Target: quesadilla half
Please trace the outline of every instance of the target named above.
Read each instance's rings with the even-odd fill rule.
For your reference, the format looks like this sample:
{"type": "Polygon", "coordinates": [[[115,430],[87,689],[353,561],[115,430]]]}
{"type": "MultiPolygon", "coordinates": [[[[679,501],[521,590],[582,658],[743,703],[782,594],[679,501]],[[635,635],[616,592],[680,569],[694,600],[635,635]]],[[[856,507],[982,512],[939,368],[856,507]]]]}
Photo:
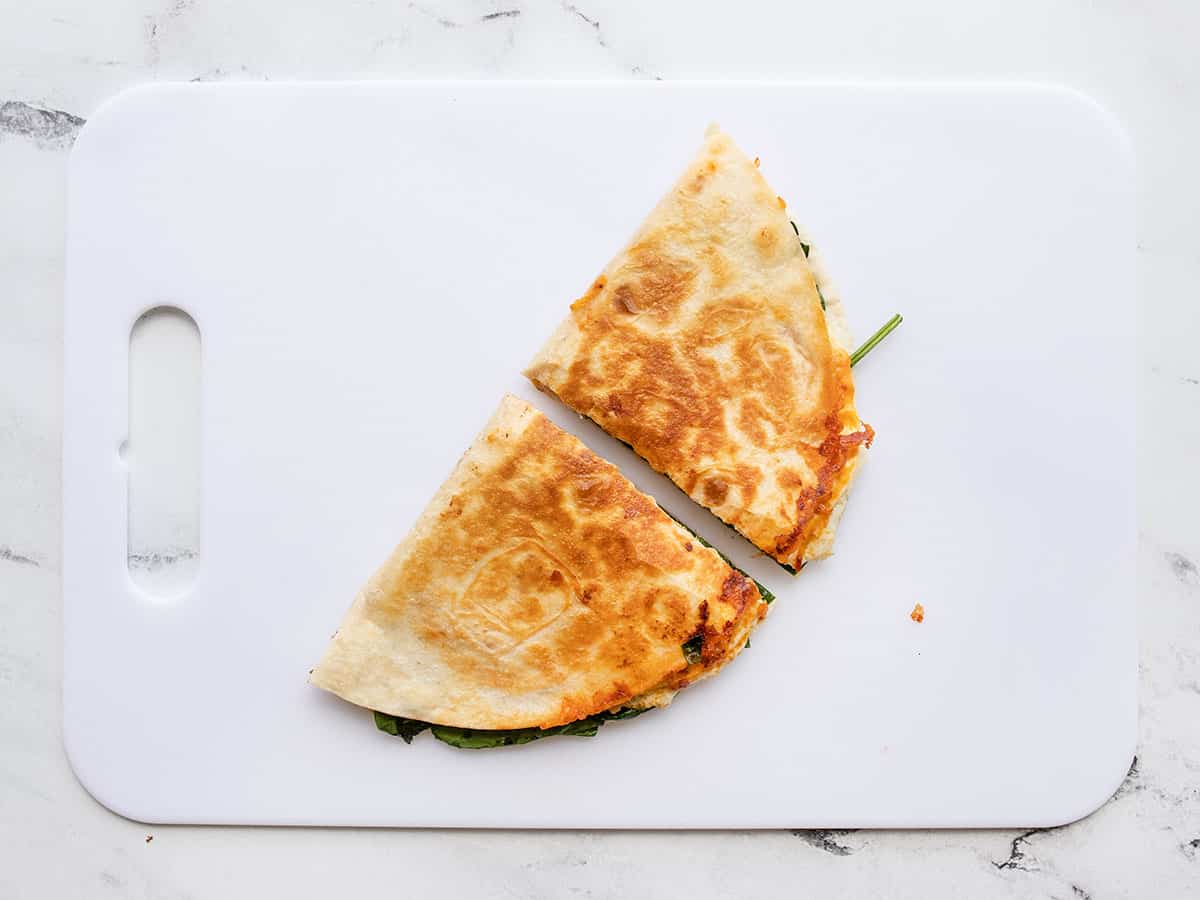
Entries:
{"type": "Polygon", "coordinates": [[[770,595],[675,521],[606,462],[523,400],[508,395],[403,541],[359,593],[309,680],[315,685],[375,712],[378,727],[408,739],[427,726],[441,739],[468,748],[520,742],[548,733],[593,734],[598,723],[669,703],[678,690],[716,672],[742,650],[754,625],[765,615],[770,595]]]}
{"type": "Polygon", "coordinates": [[[622,250],[584,292],[525,372],[533,383],[600,425],[775,560],[794,571],[808,560],[828,556],[852,477],[873,434],[855,410],[849,339],[839,298],[817,268],[817,256],[757,167],[725,134],[711,128],[699,154],[622,250]]]}

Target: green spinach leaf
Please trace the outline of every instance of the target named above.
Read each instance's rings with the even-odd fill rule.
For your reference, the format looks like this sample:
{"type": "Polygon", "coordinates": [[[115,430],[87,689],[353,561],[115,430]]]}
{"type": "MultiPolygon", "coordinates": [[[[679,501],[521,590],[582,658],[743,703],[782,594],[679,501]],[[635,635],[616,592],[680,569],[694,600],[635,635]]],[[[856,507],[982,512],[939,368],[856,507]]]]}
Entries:
{"type": "Polygon", "coordinates": [[[853,367],[895,329],[904,320],[900,314],[895,314],[850,356],[850,365],[853,367]]]}
{"type": "Polygon", "coordinates": [[[407,743],[411,743],[412,737],[427,729],[440,741],[461,749],[483,749],[524,744],[541,738],[558,735],[588,737],[595,736],[604,722],[635,717],[647,710],[626,708],[620,710],[603,712],[587,718],[549,729],[529,728],[505,730],[476,730],[436,724],[396,716],[376,711],[374,715],[376,727],[389,734],[401,737],[407,743]]]}
{"type": "Polygon", "coordinates": [[[698,634],[682,644],[681,649],[684,657],[689,665],[699,664],[702,660],[702,654],[704,639],[703,634],[698,634]]]}
{"type": "Polygon", "coordinates": [[[374,716],[376,727],[381,730],[392,735],[401,737],[407,743],[411,743],[414,736],[431,727],[429,723],[393,716],[375,711],[374,716]]]}

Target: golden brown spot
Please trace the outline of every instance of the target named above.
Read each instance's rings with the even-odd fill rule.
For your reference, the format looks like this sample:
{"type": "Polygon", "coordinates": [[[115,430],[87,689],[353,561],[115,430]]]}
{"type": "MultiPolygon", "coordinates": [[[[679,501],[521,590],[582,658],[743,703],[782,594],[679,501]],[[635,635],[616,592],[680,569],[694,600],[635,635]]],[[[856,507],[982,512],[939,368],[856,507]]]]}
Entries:
{"type": "Polygon", "coordinates": [[[753,503],[764,474],[756,466],[745,464],[736,466],[736,483],[740,491],[740,498],[743,505],[748,506],[753,503]]]}
{"type": "Polygon", "coordinates": [[[732,334],[757,325],[761,308],[755,304],[752,298],[744,296],[736,296],[707,304],[696,311],[693,324],[687,331],[687,336],[702,344],[722,343],[732,334]]]}
{"type": "MultiPolygon", "coordinates": [[[[761,596],[753,582],[740,572],[733,570],[727,577],[722,587],[720,600],[734,608],[734,618],[740,615],[747,605],[760,600],[761,596]]],[[[735,619],[730,619],[728,624],[732,624],[735,619]]]]}
{"type": "Polygon", "coordinates": [[[643,311],[638,305],[633,292],[630,286],[626,284],[621,284],[614,292],[614,300],[620,309],[630,314],[637,314],[643,311]]]}
{"type": "Polygon", "coordinates": [[[795,409],[799,403],[798,390],[799,386],[795,371],[794,347],[777,333],[743,332],[737,335],[733,350],[746,388],[745,394],[760,401],[758,408],[769,412],[768,421],[775,425],[777,432],[786,433],[796,430],[776,411],[795,409]]]}
{"type": "Polygon", "coordinates": [[[578,311],[585,308],[598,296],[603,292],[607,284],[607,278],[601,274],[592,284],[584,295],[580,297],[571,304],[572,311],[578,311]]]}
{"type": "Polygon", "coordinates": [[[529,648],[526,654],[527,663],[533,671],[537,673],[543,680],[551,681],[561,677],[562,668],[559,662],[551,652],[546,647],[534,646],[529,648]]]}
{"type": "Polygon", "coordinates": [[[718,477],[714,477],[705,481],[703,487],[703,492],[705,503],[710,506],[719,506],[724,504],[728,494],[729,486],[724,480],[718,477]]]}
{"type": "Polygon", "coordinates": [[[717,248],[710,245],[705,247],[701,250],[700,255],[707,267],[710,274],[712,288],[718,290],[725,288],[732,280],[731,268],[727,256],[717,248]]]}
{"type": "Polygon", "coordinates": [[[654,243],[646,243],[634,253],[625,269],[628,274],[615,289],[615,295],[621,308],[630,313],[651,311],[660,316],[670,316],[690,293],[695,282],[696,270],[692,264],[665,254],[654,243]]]}
{"type": "Polygon", "coordinates": [[[754,241],[759,250],[765,255],[770,255],[776,248],[778,240],[778,235],[773,229],[764,226],[756,232],[754,241]]]}
{"type": "Polygon", "coordinates": [[[463,502],[460,496],[456,494],[451,497],[447,504],[446,508],[441,512],[440,517],[444,519],[452,518],[456,518],[462,515],[463,509],[463,502]]]}
{"type": "Polygon", "coordinates": [[[745,397],[739,406],[738,425],[742,432],[759,446],[767,446],[769,442],[768,432],[764,424],[773,420],[769,410],[755,397],[745,397]]]}

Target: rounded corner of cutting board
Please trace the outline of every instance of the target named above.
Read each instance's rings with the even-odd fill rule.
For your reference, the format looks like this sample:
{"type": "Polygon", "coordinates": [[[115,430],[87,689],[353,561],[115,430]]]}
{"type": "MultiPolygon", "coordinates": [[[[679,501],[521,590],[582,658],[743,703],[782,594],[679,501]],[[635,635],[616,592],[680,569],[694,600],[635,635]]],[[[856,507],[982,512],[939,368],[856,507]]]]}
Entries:
{"type": "Polygon", "coordinates": [[[1136,761],[1136,742],[1132,735],[1127,742],[1115,743],[1096,752],[1111,753],[1111,757],[1091,768],[1096,774],[1083,776],[1073,791],[1067,792],[1057,799],[1058,808],[1047,815],[1043,821],[1032,824],[1041,828],[1056,828],[1072,824],[1088,817],[1102,808],[1114,797],[1130,774],[1133,765],[1136,761]]]}
{"type": "Polygon", "coordinates": [[[1065,83],[1048,83],[1036,86],[1037,90],[1080,117],[1088,120],[1087,124],[1094,127],[1113,144],[1123,163],[1132,174],[1134,163],[1134,144],[1124,121],[1100,100],[1080,88],[1065,83]]]}
{"type": "Polygon", "coordinates": [[[101,147],[107,139],[128,140],[129,133],[126,129],[126,118],[139,115],[148,108],[153,107],[183,85],[171,83],[145,83],[127,88],[101,102],[100,106],[87,117],[72,146],[70,157],[73,165],[101,147]]]}
{"type": "Polygon", "coordinates": [[[128,805],[119,798],[120,792],[97,770],[86,749],[73,737],[74,731],[67,720],[63,722],[63,749],[68,764],[77,782],[92,799],[107,810],[125,819],[135,822],[147,824],[161,824],[167,821],[135,806],[128,805]]]}

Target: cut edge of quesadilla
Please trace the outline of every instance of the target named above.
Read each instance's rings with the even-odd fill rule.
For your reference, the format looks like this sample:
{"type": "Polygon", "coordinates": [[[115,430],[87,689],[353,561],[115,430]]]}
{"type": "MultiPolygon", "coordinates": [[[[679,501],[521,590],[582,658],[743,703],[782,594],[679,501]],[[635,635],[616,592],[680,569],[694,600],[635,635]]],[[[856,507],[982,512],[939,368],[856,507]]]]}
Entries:
{"type": "MultiPolygon", "coordinates": [[[[818,294],[831,342],[849,357],[855,348],[840,291],[828,275],[823,254],[813,242],[809,230],[792,218],[791,223],[795,231],[818,294]]],[[[807,562],[827,558],[833,554],[835,535],[849,498],[852,484],[867,455],[861,451],[848,459],[844,468],[845,478],[831,507],[823,529],[810,540],[798,567],[780,562],[794,574],[807,562]]]]}
{"type": "Polygon", "coordinates": [[[851,340],[842,303],[806,233],[794,223],[753,162],[714,126],[708,132],[700,154],[568,313],[524,372],[533,384],[595,422],[792,573],[809,561],[829,556],[852,480],[875,432],[856,415],[850,366],[851,340]],[[779,434],[782,413],[756,435],[730,426],[730,417],[746,416],[744,396],[760,397],[737,383],[738,375],[753,376],[739,355],[729,376],[729,347],[712,349],[756,315],[785,335],[767,334],[762,341],[774,352],[781,342],[799,393],[802,371],[820,374],[819,414],[804,437],[785,447],[763,447],[779,434]],[[690,415],[708,396],[724,393],[721,414],[690,415]],[[702,330],[721,315],[734,324],[716,339],[702,330]],[[815,364],[795,334],[799,331],[817,350],[815,364]],[[715,377],[701,367],[720,361],[715,377]],[[678,346],[686,350],[683,363],[673,354],[678,346]],[[766,492],[758,489],[771,476],[766,492]]]}
{"type": "Polygon", "coordinates": [[[524,401],[508,395],[403,540],[356,598],[310,678],[311,683],[376,713],[377,727],[405,738],[429,727],[437,738],[464,748],[518,743],[554,733],[591,734],[601,723],[669,703],[680,689],[715,674],[739,654],[773,597],[641,493],[617,470],[524,401]]]}

